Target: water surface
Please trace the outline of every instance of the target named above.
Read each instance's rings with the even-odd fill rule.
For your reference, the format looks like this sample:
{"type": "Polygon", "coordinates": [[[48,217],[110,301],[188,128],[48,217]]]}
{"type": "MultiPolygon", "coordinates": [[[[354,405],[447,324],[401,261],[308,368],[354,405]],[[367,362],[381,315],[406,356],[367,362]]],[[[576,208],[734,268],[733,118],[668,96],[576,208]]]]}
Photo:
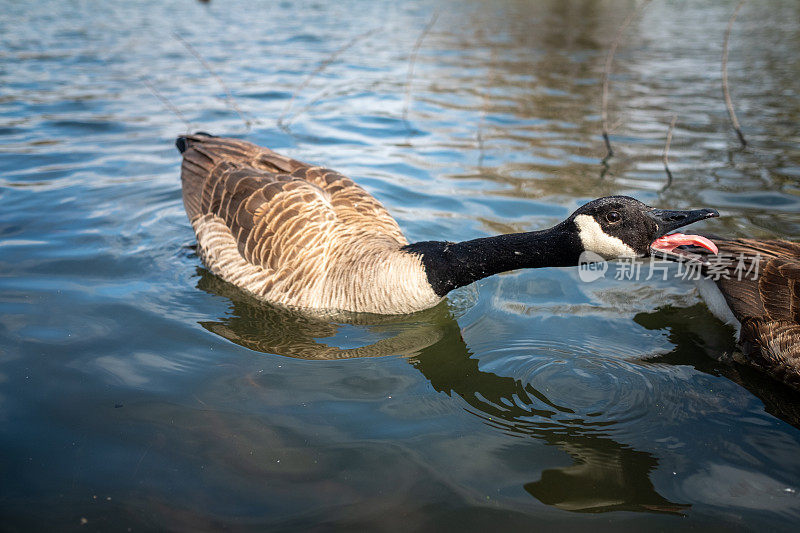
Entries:
{"type": "Polygon", "coordinates": [[[723,361],[735,350],[731,329],[712,317],[690,281],[675,277],[617,281],[614,266],[602,280],[583,284],[573,268],[508,273],[456,291],[441,306],[409,317],[315,319],[255,301],[206,272],[193,250],[194,236],[182,208],[175,134],[197,129],[244,138],[305,161],[326,165],[353,177],[386,205],[411,240],[458,239],[541,228],[559,221],[588,198],[627,193],[660,208],[717,207],[724,217],[697,226],[702,231],[757,238],[796,238],[800,230],[800,8],[796,2],[746,3],[732,33],[729,66],[732,96],[751,147],[740,149],[721,98],[719,69],[724,30],[735,3],[652,2],[635,20],[619,45],[611,78],[609,106],[616,155],[602,166],[600,95],[605,55],[632,2],[360,2],[176,2],[9,2],[0,13],[0,516],[6,530],[436,530],[680,530],[790,530],[800,517],[800,395],[747,368],[723,361]],[[668,188],[660,156],[671,116],[678,115],[670,153],[674,181],[668,188]],[[227,85],[222,85],[175,35],[181,36],[227,85]]]}

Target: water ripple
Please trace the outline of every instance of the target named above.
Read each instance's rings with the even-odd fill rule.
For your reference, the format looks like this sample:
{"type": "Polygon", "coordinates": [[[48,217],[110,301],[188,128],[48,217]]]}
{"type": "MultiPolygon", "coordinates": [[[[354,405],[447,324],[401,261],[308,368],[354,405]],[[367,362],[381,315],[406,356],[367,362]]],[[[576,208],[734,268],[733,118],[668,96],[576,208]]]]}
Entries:
{"type": "Polygon", "coordinates": [[[608,45],[631,7],[626,3],[559,2],[421,3],[300,1],[257,5],[242,1],[170,2],[7,2],[0,14],[0,442],[5,455],[0,510],[8,529],[62,529],[103,523],[142,529],[308,529],[325,522],[333,529],[378,529],[401,520],[417,529],[525,528],[534,520],[545,527],[585,528],[590,512],[622,511],[633,529],[659,527],[652,513],[685,514],[685,528],[782,528],[796,520],[795,481],[798,477],[797,399],[747,370],[715,361],[732,350],[731,332],[708,313],[689,283],[678,280],[603,280],[585,285],[568,269],[507,273],[457,291],[432,312],[389,323],[302,317],[253,302],[201,269],[181,200],[176,134],[195,129],[243,138],[348,173],[387,206],[411,240],[457,239],[549,227],[589,198],[626,193],[661,207],[717,206],[724,216],[697,226],[698,231],[763,239],[799,235],[798,3],[772,0],[764,7],[746,3],[731,42],[729,72],[733,96],[751,146],[740,150],[719,94],[721,39],[732,5],[651,3],[626,31],[611,72],[610,105],[615,156],[602,167],[600,88],[608,45]],[[670,156],[675,182],[667,189],[660,156],[672,114],[678,115],[670,156]],[[441,15],[421,43],[410,80],[408,58],[435,8],[441,15]],[[189,42],[225,82],[224,88],[172,33],[189,42]],[[228,90],[253,125],[246,126],[226,98],[228,90]],[[179,110],[189,124],[163,105],[142,79],[179,110]],[[376,27],[381,31],[339,52],[349,41],[376,27]],[[284,130],[276,124],[291,101],[284,130]]]}

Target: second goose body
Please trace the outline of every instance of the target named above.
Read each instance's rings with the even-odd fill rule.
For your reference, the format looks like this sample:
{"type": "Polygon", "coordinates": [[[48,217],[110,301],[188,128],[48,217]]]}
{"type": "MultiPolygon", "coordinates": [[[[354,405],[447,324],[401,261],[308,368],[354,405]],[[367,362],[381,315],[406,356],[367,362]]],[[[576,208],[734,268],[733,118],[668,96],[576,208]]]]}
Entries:
{"type": "MultiPolygon", "coordinates": [[[[409,244],[396,222],[376,199],[348,178],[332,170],[299,162],[245,141],[197,134],[179,137],[176,143],[183,155],[182,182],[184,206],[197,236],[199,256],[213,273],[264,300],[283,305],[309,309],[394,314],[415,312],[438,304],[450,290],[502,271],[524,268],[577,265],[583,252],[592,252],[606,259],[647,255],[653,242],[668,232],[688,224],[717,215],[716,211],[705,209],[690,211],[666,211],[652,208],[632,198],[621,196],[603,198],[587,203],[560,224],[546,230],[489,237],[462,242],[431,241],[409,244]]],[[[685,243],[704,244],[687,237],[685,243]]]]}
{"type": "Polygon", "coordinates": [[[762,370],[795,388],[800,389],[800,244],[783,240],[723,239],[714,237],[713,242],[718,247],[719,255],[711,260],[705,272],[709,279],[700,280],[700,292],[712,312],[718,317],[735,326],[744,361],[762,370]]]}

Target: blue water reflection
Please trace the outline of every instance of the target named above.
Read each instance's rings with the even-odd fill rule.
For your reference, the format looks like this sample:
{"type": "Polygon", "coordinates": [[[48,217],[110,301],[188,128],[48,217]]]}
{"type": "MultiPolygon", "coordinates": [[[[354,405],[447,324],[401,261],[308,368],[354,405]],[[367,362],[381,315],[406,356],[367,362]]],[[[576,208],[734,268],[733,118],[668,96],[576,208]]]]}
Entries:
{"type": "Polygon", "coordinates": [[[7,3],[0,12],[0,512],[7,530],[412,530],[610,529],[791,530],[800,518],[800,396],[732,360],[733,332],[710,315],[691,282],[680,279],[601,280],[583,284],[574,269],[513,272],[458,290],[437,308],[409,317],[330,316],[314,318],[255,301],[202,269],[181,201],[175,135],[196,129],[243,138],[352,176],[386,205],[411,240],[458,239],[540,228],[558,221],[589,198],[627,193],[658,207],[716,206],[724,215],[697,228],[726,235],[794,239],[799,235],[800,121],[800,6],[780,0],[743,6],[731,40],[729,72],[734,101],[751,147],[740,150],[719,93],[722,35],[734,5],[652,2],[627,30],[613,64],[609,110],[616,156],[601,167],[600,88],[607,49],[631,5],[623,2],[272,2],[87,2],[7,3]],[[672,114],[679,115],[669,155],[675,182],[668,188],[660,157],[672,114]],[[421,42],[410,79],[409,57],[435,11],[440,16],[421,42]],[[227,86],[223,87],[174,35],[190,43],[227,86]],[[227,96],[228,90],[251,125],[247,127],[227,96]]]}

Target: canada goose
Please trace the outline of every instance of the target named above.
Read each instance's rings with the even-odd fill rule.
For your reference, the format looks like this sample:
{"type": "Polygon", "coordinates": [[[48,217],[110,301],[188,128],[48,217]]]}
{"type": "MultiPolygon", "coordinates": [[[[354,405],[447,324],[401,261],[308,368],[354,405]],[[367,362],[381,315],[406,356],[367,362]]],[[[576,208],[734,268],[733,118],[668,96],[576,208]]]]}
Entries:
{"type": "MultiPolygon", "coordinates": [[[[711,311],[720,319],[736,327],[742,354],[745,362],[757,367],[795,388],[800,389],[800,244],[781,240],[761,241],[757,240],[712,238],[719,251],[718,257],[708,258],[704,267],[705,278],[699,280],[699,291],[711,311]]],[[[702,255],[706,255],[705,250],[697,250],[702,255]]]]}
{"type": "MultiPolygon", "coordinates": [[[[267,301],[291,307],[401,315],[435,306],[451,290],[499,272],[522,268],[575,266],[583,252],[593,252],[606,259],[648,255],[653,242],[675,229],[719,214],[715,210],[669,211],[654,209],[630,197],[614,196],[590,201],[557,226],[539,231],[494,236],[456,243],[439,241],[408,243],[395,220],[378,201],[348,178],[332,170],[299,162],[248,142],[200,133],[178,137],[176,144],[183,156],[182,183],[184,206],[198,239],[198,253],[211,272],[267,301]]],[[[695,236],[670,236],[672,243],[707,246],[707,241],[695,236]]]]}

